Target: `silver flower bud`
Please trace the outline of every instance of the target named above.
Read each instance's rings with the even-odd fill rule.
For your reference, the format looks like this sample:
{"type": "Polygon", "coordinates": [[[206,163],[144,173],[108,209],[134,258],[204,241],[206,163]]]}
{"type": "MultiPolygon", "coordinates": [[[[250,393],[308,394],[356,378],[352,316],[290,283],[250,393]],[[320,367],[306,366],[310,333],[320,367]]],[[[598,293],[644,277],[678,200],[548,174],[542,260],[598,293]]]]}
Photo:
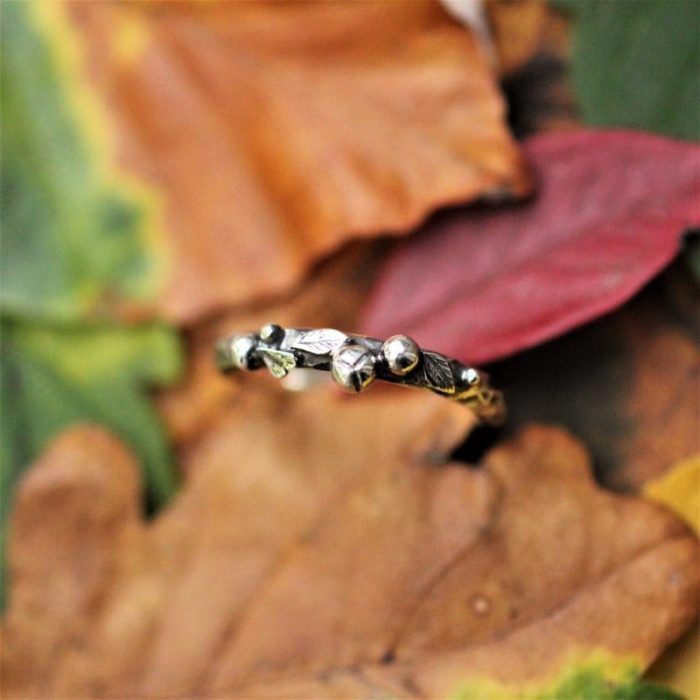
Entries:
{"type": "Polygon", "coordinates": [[[358,393],[368,388],[376,377],[375,362],[375,356],[366,348],[357,344],[343,346],[333,355],[331,369],[333,379],[341,386],[348,391],[358,393]]]}

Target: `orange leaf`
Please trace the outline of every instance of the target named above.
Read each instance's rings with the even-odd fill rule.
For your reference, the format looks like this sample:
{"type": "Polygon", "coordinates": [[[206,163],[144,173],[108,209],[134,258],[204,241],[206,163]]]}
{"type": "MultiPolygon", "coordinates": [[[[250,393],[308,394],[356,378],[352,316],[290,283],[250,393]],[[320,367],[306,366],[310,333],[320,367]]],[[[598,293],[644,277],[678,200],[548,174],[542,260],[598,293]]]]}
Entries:
{"type": "Polygon", "coordinates": [[[679,520],[653,504],[604,492],[593,483],[585,449],[560,429],[532,427],[511,443],[493,450],[479,468],[469,469],[447,458],[474,423],[468,412],[437,397],[392,387],[355,399],[322,392],[290,396],[261,387],[260,392],[245,392],[208,433],[186,450],[189,478],[179,499],[148,526],[136,515],[135,465],[115,440],[92,428],[65,433],[34,467],[20,489],[9,543],[13,598],[5,622],[4,676],[8,695],[154,697],[234,696],[239,697],[443,697],[465,683],[486,681],[520,688],[548,680],[573,658],[591,658],[601,653],[644,667],[689,625],[696,611],[699,580],[697,540],[679,520]]]}
{"type": "Polygon", "coordinates": [[[523,195],[531,187],[521,156],[505,126],[504,104],[478,41],[435,2],[424,0],[408,3],[65,3],[88,59],[92,84],[110,107],[123,165],[154,186],[165,201],[173,260],[172,278],[159,306],[171,320],[189,321],[221,307],[284,291],[300,279],[310,263],[352,238],[407,232],[437,207],[479,198],[523,195]]]}

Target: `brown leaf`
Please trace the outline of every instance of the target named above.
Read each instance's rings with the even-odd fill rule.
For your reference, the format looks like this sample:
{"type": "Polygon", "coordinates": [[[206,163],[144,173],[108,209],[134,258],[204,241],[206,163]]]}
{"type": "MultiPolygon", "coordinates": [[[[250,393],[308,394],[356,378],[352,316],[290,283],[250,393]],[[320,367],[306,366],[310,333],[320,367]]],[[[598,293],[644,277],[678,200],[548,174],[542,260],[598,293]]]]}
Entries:
{"type": "Polygon", "coordinates": [[[490,367],[495,383],[507,387],[510,410],[509,430],[514,431],[534,421],[557,421],[584,439],[591,449],[598,474],[604,483],[617,488],[636,489],[680,460],[697,453],[700,410],[695,390],[700,372],[700,352],[696,318],[684,313],[687,306],[696,307],[697,290],[680,263],[676,264],[642,293],[618,311],[555,341],[490,367]],[[673,287],[685,287],[684,280],[690,288],[676,292],[673,287]]]}
{"type": "Polygon", "coordinates": [[[393,387],[357,399],[323,392],[286,396],[276,391],[247,392],[186,455],[190,476],[178,501],[145,529],[135,517],[134,465],[117,445],[97,430],[84,429],[62,436],[45,455],[21,487],[9,545],[13,592],[5,625],[4,678],[10,695],[160,697],[166,696],[369,697],[380,693],[405,697],[442,697],[464,679],[484,677],[518,683],[547,676],[571,654],[601,649],[646,664],[689,625],[698,603],[698,549],[696,540],[679,521],[652,504],[603,492],[591,480],[586,452],[573,438],[553,428],[531,428],[510,444],[494,450],[479,470],[446,461],[473,423],[469,413],[443,399],[393,387]]]}
{"type": "Polygon", "coordinates": [[[547,35],[551,33],[551,27],[559,17],[549,4],[538,0],[517,0],[513,1],[487,0],[485,7],[491,29],[500,71],[504,74],[509,74],[521,68],[540,51],[547,35]]]}
{"type": "Polygon", "coordinates": [[[452,21],[437,2],[422,0],[409,3],[66,3],[88,58],[92,83],[107,102],[124,166],[151,185],[165,203],[175,268],[160,307],[171,320],[190,321],[223,306],[282,292],[299,281],[309,264],[349,239],[409,231],[435,208],[476,198],[522,195],[531,187],[520,154],[505,126],[504,105],[483,52],[469,30],[452,21]]]}
{"type": "Polygon", "coordinates": [[[518,138],[544,132],[566,130],[580,126],[580,118],[568,76],[571,50],[570,17],[558,11],[554,5],[540,0],[486,0],[485,7],[492,33],[494,50],[499,71],[502,75],[502,86],[509,103],[509,124],[518,138]]]}

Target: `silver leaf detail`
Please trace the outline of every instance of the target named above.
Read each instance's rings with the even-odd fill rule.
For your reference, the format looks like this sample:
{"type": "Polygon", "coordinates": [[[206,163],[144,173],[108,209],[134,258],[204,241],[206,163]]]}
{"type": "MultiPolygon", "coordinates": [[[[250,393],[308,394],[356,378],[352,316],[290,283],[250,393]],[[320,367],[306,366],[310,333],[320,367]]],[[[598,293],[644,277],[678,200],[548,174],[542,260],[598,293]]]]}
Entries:
{"type": "Polygon", "coordinates": [[[315,329],[302,333],[291,345],[291,347],[318,355],[328,354],[333,352],[345,343],[348,336],[340,331],[332,329],[315,329]]]}
{"type": "Polygon", "coordinates": [[[455,384],[451,368],[447,359],[440,355],[427,351],[423,351],[423,371],[426,382],[431,388],[442,393],[451,394],[455,392],[455,384]]]}
{"type": "Polygon", "coordinates": [[[263,360],[268,368],[272,375],[278,378],[282,378],[286,376],[290,370],[296,367],[296,359],[293,353],[288,351],[263,347],[259,347],[258,351],[262,356],[263,360]]]}

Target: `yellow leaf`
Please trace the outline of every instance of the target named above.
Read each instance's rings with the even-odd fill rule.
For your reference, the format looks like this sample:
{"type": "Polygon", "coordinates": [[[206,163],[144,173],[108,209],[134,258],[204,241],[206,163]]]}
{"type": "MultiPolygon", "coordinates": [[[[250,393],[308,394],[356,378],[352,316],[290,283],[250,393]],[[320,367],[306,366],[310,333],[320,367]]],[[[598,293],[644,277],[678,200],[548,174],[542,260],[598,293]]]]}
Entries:
{"type": "Polygon", "coordinates": [[[682,460],[662,476],[647,483],[644,489],[645,494],[652,499],[664,504],[680,516],[694,529],[696,533],[700,533],[700,454],[682,460]]]}
{"type": "MultiPolygon", "coordinates": [[[[684,459],[662,476],[647,483],[644,490],[645,494],[652,499],[664,504],[684,519],[696,532],[700,534],[700,454],[684,459]]],[[[698,669],[698,661],[700,657],[700,626],[697,625],[676,644],[672,646],[650,670],[647,676],[648,680],[668,686],[688,698],[700,698],[700,673],[698,669]]]]}

